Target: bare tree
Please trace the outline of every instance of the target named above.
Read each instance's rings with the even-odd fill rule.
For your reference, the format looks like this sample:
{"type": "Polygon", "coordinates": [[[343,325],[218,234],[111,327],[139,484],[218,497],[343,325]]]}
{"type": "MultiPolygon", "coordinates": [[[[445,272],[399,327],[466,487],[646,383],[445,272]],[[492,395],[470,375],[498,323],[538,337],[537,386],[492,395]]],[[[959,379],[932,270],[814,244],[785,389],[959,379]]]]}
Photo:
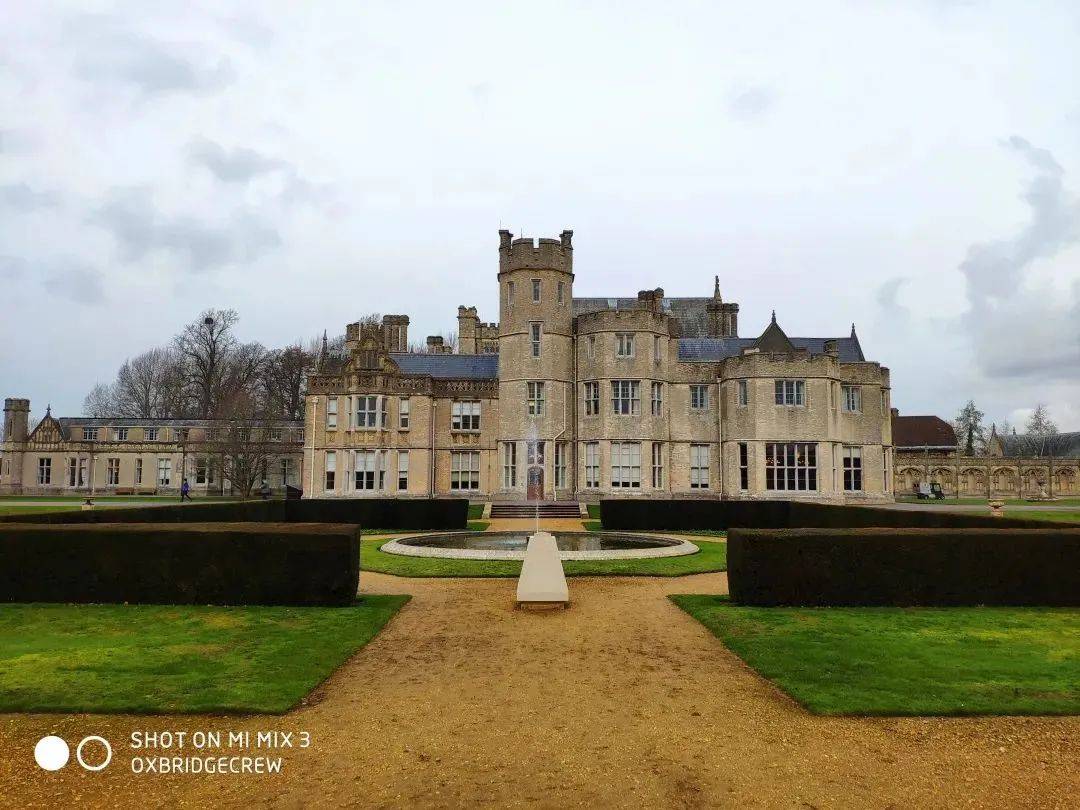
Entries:
{"type": "Polygon", "coordinates": [[[84,416],[101,418],[113,415],[116,411],[116,399],[115,386],[102,383],[98,383],[91,390],[84,400],[83,407],[84,416]]]}
{"type": "Polygon", "coordinates": [[[282,349],[269,353],[263,368],[263,382],[268,412],[276,417],[297,420],[303,418],[306,378],[314,363],[317,350],[307,349],[298,342],[282,349]]]}
{"type": "Polygon", "coordinates": [[[1058,430],[1057,426],[1050,417],[1047,406],[1042,403],[1038,403],[1028,420],[1026,427],[1025,443],[1027,451],[1036,456],[1054,455],[1058,430]]]}
{"type": "Polygon", "coordinates": [[[265,479],[271,457],[280,454],[280,443],[276,441],[272,422],[264,417],[256,397],[246,392],[234,396],[220,406],[223,422],[215,438],[216,452],[221,460],[224,475],[244,499],[250,497],[254,488],[265,479]]]}
{"type": "Polygon", "coordinates": [[[189,409],[184,390],[184,375],[180,355],[172,348],[155,348],[128,360],[120,367],[114,387],[116,415],[134,418],[175,418],[184,416],[189,409]]]}
{"type": "Polygon", "coordinates": [[[205,311],[197,320],[185,326],[174,339],[174,346],[182,358],[185,377],[195,404],[194,415],[199,418],[209,418],[219,404],[228,362],[238,343],[231,329],[238,321],[238,314],[233,310],[210,310],[205,311]]]}

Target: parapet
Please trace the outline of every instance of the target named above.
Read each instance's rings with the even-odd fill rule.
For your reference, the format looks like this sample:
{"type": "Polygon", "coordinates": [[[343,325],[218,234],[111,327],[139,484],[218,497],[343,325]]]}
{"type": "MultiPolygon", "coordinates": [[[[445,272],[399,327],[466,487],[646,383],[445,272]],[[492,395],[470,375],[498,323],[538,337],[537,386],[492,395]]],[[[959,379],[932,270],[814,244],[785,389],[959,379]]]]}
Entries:
{"type": "Polygon", "coordinates": [[[531,238],[513,238],[512,232],[500,229],[499,268],[500,273],[523,269],[548,270],[558,270],[572,274],[573,256],[572,237],[574,231],[564,230],[558,239],[550,238],[541,238],[535,241],[531,238]]]}
{"type": "Polygon", "coordinates": [[[4,411],[30,411],[30,400],[23,398],[6,398],[4,402],[4,411]]]}

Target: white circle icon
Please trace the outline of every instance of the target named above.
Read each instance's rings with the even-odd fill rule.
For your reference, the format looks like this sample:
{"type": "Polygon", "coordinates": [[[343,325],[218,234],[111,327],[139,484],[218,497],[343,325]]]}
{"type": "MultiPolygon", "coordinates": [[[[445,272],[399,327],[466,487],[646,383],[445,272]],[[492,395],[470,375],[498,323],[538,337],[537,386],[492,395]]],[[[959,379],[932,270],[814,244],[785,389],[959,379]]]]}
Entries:
{"type": "Polygon", "coordinates": [[[62,768],[67,764],[70,755],[69,746],[61,737],[50,735],[40,739],[34,748],[34,757],[37,764],[43,769],[49,771],[56,771],[62,768]]]}
{"type": "Polygon", "coordinates": [[[76,750],[76,756],[79,763],[83,768],[89,771],[100,771],[107,767],[111,760],[112,756],[112,750],[110,745],[107,740],[100,736],[92,735],[84,738],[79,744],[76,750]],[[105,749],[105,758],[100,764],[94,765],[88,764],[83,758],[83,748],[89,742],[99,742],[105,749]]]}

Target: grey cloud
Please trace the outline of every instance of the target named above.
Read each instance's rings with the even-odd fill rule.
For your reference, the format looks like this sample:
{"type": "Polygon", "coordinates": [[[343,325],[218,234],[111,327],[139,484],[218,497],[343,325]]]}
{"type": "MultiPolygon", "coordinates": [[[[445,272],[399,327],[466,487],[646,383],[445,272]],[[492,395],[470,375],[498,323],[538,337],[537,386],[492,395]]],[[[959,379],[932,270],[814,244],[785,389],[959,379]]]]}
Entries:
{"type": "Polygon", "coordinates": [[[1035,147],[1016,135],[1003,145],[1024,158],[1034,172],[1021,197],[1030,208],[1030,220],[1013,236],[972,245],[959,268],[966,278],[969,309],[963,321],[972,339],[979,364],[990,377],[1007,378],[1033,375],[1066,376],[1080,372],[1080,289],[1075,285],[1065,297],[1048,291],[1034,291],[1024,286],[1034,261],[1052,258],[1080,240],[1080,204],[1065,189],[1063,169],[1048,150],[1035,147]]]}
{"type": "Polygon", "coordinates": [[[105,298],[102,274],[97,270],[77,264],[58,263],[54,266],[46,269],[42,282],[47,291],[57,297],[63,298],[77,303],[91,305],[103,302],[105,298]]]}
{"type": "Polygon", "coordinates": [[[894,324],[899,321],[906,321],[910,316],[910,312],[907,307],[900,303],[898,298],[900,289],[909,279],[902,277],[896,277],[886,281],[878,287],[876,294],[876,301],[884,313],[894,324]]]}
{"type": "Polygon", "coordinates": [[[113,81],[131,85],[147,96],[172,93],[206,94],[218,90],[233,81],[234,71],[228,58],[209,55],[201,47],[162,42],[152,37],[129,30],[121,22],[108,17],[87,16],[80,18],[67,29],[75,51],[75,72],[87,81],[113,81]]]}
{"type": "Polygon", "coordinates": [[[25,183],[19,183],[0,186],[0,203],[22,211],[55,207],[59,201],[58,195],[52,192],[44,192],[35,190],[25,183]]]}
{"type": "Polygon", "coordinates": [[[758,118],[767,112],[776,103],[776,94],[772,89],[765,86],[758,85],[733,92],[728,101],[727,107],[730,114],[739,119],[746,120],[758,118]]]}
{"type": "Polygon", "coordinates": [[[20,278],[24,275],[25,265],[25,260],[21,258],[12,256],[0,256],[0,280],[12,281],[20,278]]]}
{"type": "Polygon", "coordinates": [[[211,225],[186,215],[170,217],[159,212],[148,193],[143,190],[121,190],[114,192],[110,199],[91,216],[91,222],[104,228],[113,235],[124,261],[133,262],[159,251],[171,254],[182,260],[191,272],[203,272],[226,264],[250,262],[282,243],[277,230],[253,215],[242,213],[233,215],[227,223],[211,225]]]}
{"type": "Polygon", "coordinates": [[[245,183],[262,174],[290,168],[290,164],[282,160],[265,156],[254,150],[240,146],[228,151],[216,142],[200,137],[188,145],[188,156],[190,161],[207,169],[220,181],[228,183],[245,183]]]}

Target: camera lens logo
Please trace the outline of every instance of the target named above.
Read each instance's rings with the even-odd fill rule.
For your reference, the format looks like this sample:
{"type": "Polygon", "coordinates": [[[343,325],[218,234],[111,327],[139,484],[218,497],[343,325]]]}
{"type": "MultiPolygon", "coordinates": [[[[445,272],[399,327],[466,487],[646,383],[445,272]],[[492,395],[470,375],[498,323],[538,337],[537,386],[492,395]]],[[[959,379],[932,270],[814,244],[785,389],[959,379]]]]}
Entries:
{"type": "MultiPolygon", "coordinates": [[[[104,770],[111,761],[113,752],[107,740],[97,735],[90,735],[82,739],[76,749],[76,759],[85,770],[94,772],[104,770]],[[95,748],[103,749],[103,755],[99,755],[95,748]]],[[[56,735],[50,735],[40,739],[34,748],[34,758],[39,767],[47,771],[58,771],[66,765],[70,758],[70,750],[66,741],[56,735]]]]}

